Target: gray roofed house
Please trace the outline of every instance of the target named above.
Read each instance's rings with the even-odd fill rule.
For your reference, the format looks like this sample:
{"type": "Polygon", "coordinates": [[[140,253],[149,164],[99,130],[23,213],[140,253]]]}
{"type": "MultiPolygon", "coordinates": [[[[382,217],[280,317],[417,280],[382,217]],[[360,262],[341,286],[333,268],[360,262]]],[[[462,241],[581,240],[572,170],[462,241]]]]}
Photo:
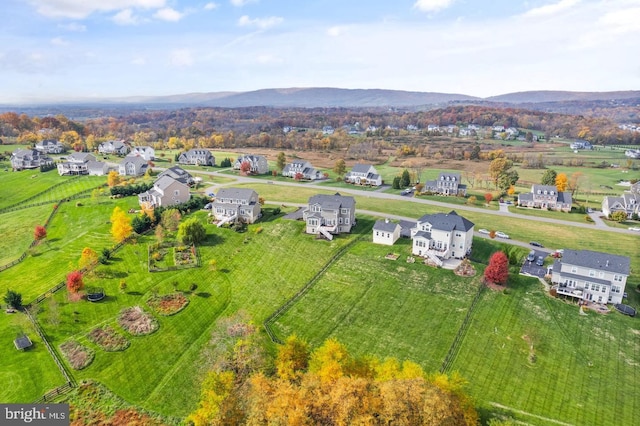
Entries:
{"type": "Polygon", "coordinates": [[[630,261],[629,257],[587,250],[573,250],[565,249],[562,257],[554,262],[551,279],[558,294],[596,303],[621,303],[623,298],[627,279],[630,273],[630,261]]]}
{"type": "Polygon", "coordinates": [[[155,159],[155,149],[149,146],[134,146],[131,150],[131,154],[133,155],[137,155],[143,157],[146,161],[151,161],[155,159]]]}
{"type": "Polygon", "coordinates": [[[109,166],[104,162],[96,161],[88,161],[87,164],[87,170],[89,175],[101,176],[104,175],[108,174],[109,170],[109,166]]]}
{"type": "Polygon", "coordinates": [[[387,245],[392,245],[400,238],[401,230],[401,225],[397,223],[389,221],[388,218],[384,220],[379,220],[375,222],[372,232],[373,236],[373,243],[387,245]]]}
{"type": "Polygon", "coordinates": [[[570,192],[559,192],[555,185],[541,185],[533,184],[530,193],[523,193],[518,195],[518,205],[524,207],[546,209],[561,211],[570,211],[572,203],[572,196],[570,192]]]}
{"type": "Polygon", "coordinates": [[[209,150],[200,148],[194,148],[180,154],[178,158],[178,163],[183,164],[189,165],[210,166],[215,166],[215,158],[209,150]]]}
{"type": "Polygon", "coordinates": [[[162,176],[155,181],[153,187],[147,191],[138,195],[140,205],[150,208],[170,206],[187,202],[190,198],[189,187],[185,184],[176,180],[169,176],[162,176]]]}
{"type": "Polygon", "coordinates": [[[14,170],[33,169],[43,166],[48,166],[54,163],[53,159],[37,150],[33,149],[16,149],[12,154],[10,158],[11,165],[14,170]]]}
{"type": "Polygon", "coordinates": [[[438,179],[426,181],[423,190],[425,192],[431,192],[442,195],[466,196],[466,185],[461,183],[461,177],[460,173],[440,172],[438,179]]]}
{"type": "Polygon", "coordinates": [[[452,258],[461,259],[465,257],[470,253],[472,248],[474,224],[467,219],[457,214],[454,210],[447,214],[441,213],[423,215],[419,220],[418,218],[416,226],[411,232],[413,241],[413,246],[412,251],[414,255],[428,257],[436,263],[442,263],[442,259],[447,259],[452,258]]]}
{"type": "Polygon", "coordinates": [[[316,180],[322,178],[322,173],[311,166],[310,162],[303,160],[294,160],[294,161],[286,165],[283,170],[282,173],[283,176],[294,178],[299,172],[303,179],[310,180],[316,180]]]}
{"type": "Polygon", "coordinates": [[[100,143],[98,147],[98,152],[105,154],[113,154],[123,156],[127,154],[130,150],[128,145],[124,141],[120,140],[111,140],[106,142],[100,143]]]}
{"type": "Polygon", "coordinates": [[[624,211],[630,220],[634,215],[640,215],[640,185],[637,183],[631,186],[630,191],[625,191],[620,197],[612,196],[604,196],[602,203],[602,210],[604,215],[608,217],[613,213],[619,211],[624,211]]]}
{"type": "Polygon", "coordinates": [[[139,176],[144,175],[148,168],[148,164],[146,160],[139,156],[132,155],[128,155],[123,158],[119,164],[118,169],[119,174],[123,176],[139,176]]]}
{"type": "Polygon", "coordinates": [[[67,161],[63,162],[57,164],[57,169],[60,176],[65,175],[82,175],[89,174],[89,163],[96,163],[96,158],[93,154],[84,152],[74,152],[67,157],[67,161]]]}
{"type": "Polygon", "coordinates": [[[221,188],[218,192],[212,206],[211,214],[219,221],[218,226],[239,220],[245,223],[253,223],[261,216],[261,207],[258,195],[254,190],[246,188],[221,188]]]}
{"type": "Polygon", "coordinates": [[[165,176],[169,176],[176,180],[177,180],[189,186],[193,186],[194,182],[192,175],[185,170],[178,166],[173,166],[161,172],[158,176],[158,178],[165,176]]]}
{"type": "Polygon", "coordinates": [[[338,193],[331,195],[320,194],[310,197],[308,202],[308,206],[303,212],[303,218],[306,223],[306,233],[311,234],[322,235],[329,240],[333,239],[333,235],[341,233],[349,233],[356,222],[355,217],[355,199],[350,196],[343,196],[338,193]]]}
{"type": "Polygon", "coordinates": [[[356,163],[352,168],[345,176],[344,180],[348,183],[359,185],[380,186],[383,182],[381,177],[378,173],[374,166],[369,164],[364,164],[356,163]]]}
{"type": "Polygon", "coordinates": [[[66,147],[60,142],[56,140],[48,139],[39,142],[35,144],[35,149],[44,153],[51,154],[58,154],[62,153],[66,151],[66,147]]]}
{"type": "Polygon", "coordinates": [[[242,155],[237,158],[232,167],[236,170],[240,170],[243,162],[248,162],[250,166],[250,174],[265,174],[269,172],[269,167],[267,159],[264,156],[247,154],[249,155],[242,155]]]}

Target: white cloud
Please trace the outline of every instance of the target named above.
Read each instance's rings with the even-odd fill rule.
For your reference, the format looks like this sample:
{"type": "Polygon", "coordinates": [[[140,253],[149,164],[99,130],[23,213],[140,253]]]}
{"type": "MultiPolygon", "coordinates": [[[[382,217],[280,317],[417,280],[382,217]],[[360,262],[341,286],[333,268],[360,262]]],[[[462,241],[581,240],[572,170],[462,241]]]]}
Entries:
{"type": "Polygon", "coordinates": [[[154,13],[153,17],[157,19],[163,20],[165,21],[176,22],[183,18],[185,14],[177,11],[172,8],[168,7],[160,9],[154,13]]]}
{"type": "Polygon", "coordinates": [[[327,31],[327,35],[331,36],[332,37],[337,37],[344,33],[344,32],[346,29],[346,27],[342,26],[332,26],[334,27],[330,27],[327,31]]]}
{"type": "Polygon", "coordinates": [[[60,17],[78,19],[82,19],[96,12],[109,12],[132,8],[147,9],[155,9],[164,7],[166,0],[102,0],[98,1],[80,0],[28,0],[35,6],[38,13],[48,17],[60,17]]]}
{"type": "Polygon", "coordinates": [[[241,7],[248,4],[252,3],[256,3],[259,1],[257,0],[230,0],[230,2],[233,6],[237,7],[241,7]]]}
{"type": "Polygon", "coordinates": [[[414,8],[424,12],[436,12],[447,8],[451,6],[455,0],[417,0],[414,5],[414,8]]]}
{"type": "Polygon", "coordinates": [[[259,64],[267,65],[268,64],[278,64],[283,62],[282,58],[276,56],[271,54],[259,54],[256,59],[259,64]]]}
{"type": "Polygon", "coordinates": [[[598,23],[609,28],[612,32],[619,33],[625,33],[629,32],[640,31],[640,7],[633,7],[635,8],[622,9],[608,12],[598,20],[598,23]]]}
{"type": "Polygon", "coordinates": [[[170,52],[169,61],[173,66],[183,68],[189,67],[194,64],[194,60],[192,52],[188,49],[175,49],[170,52]]]}
{"type": "Polygon", "coordinates": [[[73,22],[72,23],[66,24],[60,24],[59,23],[58,28],[72,32],[83,32],[87,29],[85,25],[73,22]]]}
{"type": "Polygon", "coordinates": [[[218,4],[213,2],[208,2],[204,7],[205,10],[213,10],[218,8],[219,6],[218,4]]]}
{"type": "Polygon", "coordinates": [[[238,26],[256,27],[260,29],[267,29],[272,27],[278,25],[283,22],[283,18],[274,16],[270,17],[263,18],[259,18],[251,19],[248,15],[244,15],[238,19],[238,26]]]}
{"type": "Polygon", "coordinates": [[[528,17],[546,17],[554,15],[570,9],[581,2],[581,0],[560,0],[559,2],[531,9],[525,12],[523,16],[528,17]]]}
{"type": "Polygon", "coordinates": [[[112,18],[113,22],[119,25],[135,25],[139,23],[139,18],[132,13],[134,12],[130,9],[125,9],[115,14],[112,18]]]}
{"type": "Polygon", "coordinates": [[[65,46],[69,44],[68,42],[61,37],[56,37],[50,40],[50,41],[52,45],[57,46],[65,46]]]}

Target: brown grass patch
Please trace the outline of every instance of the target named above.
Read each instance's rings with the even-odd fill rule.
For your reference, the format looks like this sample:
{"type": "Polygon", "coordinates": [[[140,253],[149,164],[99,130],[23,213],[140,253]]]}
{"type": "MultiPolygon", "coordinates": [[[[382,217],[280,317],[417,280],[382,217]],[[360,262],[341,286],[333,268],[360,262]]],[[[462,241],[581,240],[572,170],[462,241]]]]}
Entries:
{"type": "Polygon", "coordinates": [[[156,312],[161,315],[169,316],[177,313],[184,309],[188,305],[189,301],[183,293],[178,292],[160,296],[153,296],[147,300],[147,304],[156,312]]]}
{"type": "Polygon", "coordinates": [[[90,349],[73,340],[70,340],[60,345],[60,350],[73,369],[80,370],[85,368],[90,365],[94,358],[94,352],[90,349]]]}
{"type": "Polygon", "coordinates": [[[99,346],[104,350],[109,352],[120,351],[127,349],[130,343],[126,338],[118,333],[110,326],[96,327],[87,335],[88,339],[99,346]]]}
{"type": "Polygon", "coordinates": [[[138,306],[135,306],[122,310],[118,318],[118,324],[126,331],[133,335],[146,335],[155,332],[159,326],[157,320],[138,306]]]}

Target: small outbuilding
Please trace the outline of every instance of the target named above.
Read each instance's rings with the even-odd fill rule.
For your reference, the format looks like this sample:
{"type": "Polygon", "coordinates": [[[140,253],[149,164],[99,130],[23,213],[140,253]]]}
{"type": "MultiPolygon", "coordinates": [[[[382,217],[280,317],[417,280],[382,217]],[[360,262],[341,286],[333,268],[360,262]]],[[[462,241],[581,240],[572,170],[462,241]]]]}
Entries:
{"type": "Polygon", "coordinates": [[[399,239],[401,231],[401,226],[397,223],[392,222],[387,219],[383,221],[376,221],[376,222],[373,228],[373,242],[377,244],[388,245],[392,245],[399,239]]]}
{"type": "Polygon", "coordinates": [[[24,350],[32,346],[32,342],[29,337],[25,334],[19,336],[14,340],[14,344],[17,350],[24,350]]]}

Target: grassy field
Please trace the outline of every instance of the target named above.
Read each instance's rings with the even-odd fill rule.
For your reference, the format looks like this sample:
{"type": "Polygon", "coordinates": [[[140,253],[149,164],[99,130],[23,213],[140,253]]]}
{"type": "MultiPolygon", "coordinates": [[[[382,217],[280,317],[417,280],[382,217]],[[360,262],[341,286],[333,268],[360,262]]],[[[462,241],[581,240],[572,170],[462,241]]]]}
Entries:
{"type": "Polygon", "coordinates": [[[0,235],[2,235],[2,244],[3,250],[0,250],[0,265],[4,265],[18,258],[29,246],[34,238],[34,228],[38,225],[42,225],[52,210],[52,204],[46,204],[44,205],[0,214],[0,235]]]}

